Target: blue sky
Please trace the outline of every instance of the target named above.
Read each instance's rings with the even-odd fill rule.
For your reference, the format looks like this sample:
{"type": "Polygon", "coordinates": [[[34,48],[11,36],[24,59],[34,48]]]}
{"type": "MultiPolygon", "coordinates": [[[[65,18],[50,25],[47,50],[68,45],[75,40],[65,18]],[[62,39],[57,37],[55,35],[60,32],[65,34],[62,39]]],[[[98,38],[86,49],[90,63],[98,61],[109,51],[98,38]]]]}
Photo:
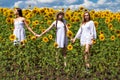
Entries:
{"type": "Polygon", "coordinates": [[[58,9],[65,8],[77,9],[81,6],[82,6],[89,9],[101,10],[108,9],[112,11],[120,11],[120,0],[0,0],[0,7],[7,7],[12,8],[14,7],[27,8],[29,4],[30,5],[33,7],[35,6],[40,7],[50,7],[58,9]]]}

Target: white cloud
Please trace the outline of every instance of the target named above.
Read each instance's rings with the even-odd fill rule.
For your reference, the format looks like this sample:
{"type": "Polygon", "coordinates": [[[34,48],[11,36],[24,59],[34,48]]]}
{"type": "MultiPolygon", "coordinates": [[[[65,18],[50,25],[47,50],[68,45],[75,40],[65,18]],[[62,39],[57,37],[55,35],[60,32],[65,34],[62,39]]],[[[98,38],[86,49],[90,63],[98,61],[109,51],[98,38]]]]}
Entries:
{"type": "MultiPolygon", "coordinates": [[[[36,0],[37,1],[41,3],[51,3],[54,2],[55,0],[36,0]]],[[[35,0],[34,0],[35,1],[35,0]]]]}
{"type": "Polygon", "coordinates": [[[84,0],[83,3],[78,4],[74,4],[79,1],[77,0],[63,0],[65,1],[57,0],[28,0],[24,1],[18,1],[13,5],[16,6],[24,8],[27,8],[29,4],[30,5],[33,7],[35,6],[42,7],[52,7],[57,9],[66,8],[77,9],[81,6],[86,7],[84,8],[99,10],[108,8],[109,9],[113,11],[117,11],[120,10],[120,5],[119,7],[120,3],[120,0],[116,0],[113,2],[114,1],[103,0],[99,0],[95,3],[96,2],[92,2],[92,0],[84,0]]]}
{"type": "Polygon", "coordinates": [[[105,3],[107,1],[105,0],[98,0],[97,4],[100,4],[101,5],[105,3]]]}
{"type": "Polygon", "coordinates": [[[77,1],[78,0],[65,0],[65,3],[70,4],[71,4],[77,1]]]}
{"type": "Polygon", "coordinates": [[[33,0],[29,0],[31,1],[25,1],[26,4],[32,4],[37,5],[37,2],[33,0]]]}
{"type": "Polygon", "coordinates": [[[23,1],[19,1],[15,3],[14,6],[15,7],[19,7],[22,2],[23,4],[23,1]]]}
{"type": "Polygon", "coordinates": [[[81,5],[87,7],[87,8],[91,6],[94,6],[94,3],[88,0],[84,0],[84,3],[81,5]]]}

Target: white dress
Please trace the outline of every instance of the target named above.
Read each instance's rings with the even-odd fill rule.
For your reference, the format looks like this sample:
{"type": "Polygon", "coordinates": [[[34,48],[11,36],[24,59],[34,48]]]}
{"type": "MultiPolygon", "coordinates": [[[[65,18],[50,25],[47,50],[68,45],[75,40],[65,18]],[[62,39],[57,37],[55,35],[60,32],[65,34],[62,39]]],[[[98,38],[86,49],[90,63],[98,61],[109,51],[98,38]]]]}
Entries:
{"type": "Polygon", "coordinates": [[[16,37],[16,41],[15,39],[14,42],[15,44],[20,42],[24,40],[25,39],[25,35],[24,22],[22,21],[14,21],[14,29],[13,33],[16,37]]]}
{"type": "Polygon", "coordinates": [[[93,21],[90,21],[85,24],[82,24],[77,33],[75,37],[80,39],[81,46],[84,46],[86,44],[92,45],[92,39],[96,39],[96,31],[95,26],[93,21]]]}
{"type": "MultiPolygon", "coordinates": [[[[63,48],[67,46],[68,40],[66,35],[65,34],[65,28],[64,28],[66,24],[66,21],[64,19],[64,23],[60,21],[57,22],[56,33],[56,41],[58,45],[58,48],[63,48]]],[[[54,25],[56,26],[56,21],[55,21],[51,24],[54,25]]]]}

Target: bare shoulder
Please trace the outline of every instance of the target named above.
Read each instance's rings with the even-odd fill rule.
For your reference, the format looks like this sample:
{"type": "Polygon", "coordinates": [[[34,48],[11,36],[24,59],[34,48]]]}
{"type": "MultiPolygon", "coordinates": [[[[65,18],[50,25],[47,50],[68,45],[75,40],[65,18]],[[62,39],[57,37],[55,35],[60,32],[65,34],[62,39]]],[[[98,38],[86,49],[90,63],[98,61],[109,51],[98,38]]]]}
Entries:
{"type": "Polygon", "coordinates": [[[21,17],[22,21],[23,21],[27,20],[23,17],[21,17]]]}

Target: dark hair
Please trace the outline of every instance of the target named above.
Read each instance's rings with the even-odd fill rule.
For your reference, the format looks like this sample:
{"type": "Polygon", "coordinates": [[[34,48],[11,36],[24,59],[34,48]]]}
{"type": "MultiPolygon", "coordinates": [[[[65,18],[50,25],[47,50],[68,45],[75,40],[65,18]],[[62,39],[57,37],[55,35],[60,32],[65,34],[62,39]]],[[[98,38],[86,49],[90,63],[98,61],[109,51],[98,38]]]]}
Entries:
{"type": "Polygon", "coordinates": [[[90,13],[86,11],[85,13],[84,11],[83,18],[82,24],[84,24],[86,22],[85,15],[87,12],[89,16],[89,22],[91,19],[90,13]]]}
{"type": "Polygon", "coordinates": [[[19,16],[22,17],[23,17],[22,11],[23,10],[19,8],[15,8],[17,11],[19,16]]]}
{"type": "Polygon", "coordinates": [[[64,13],[62,12],[58,12],[58,14],[56,16],[56,20],[58,20],[59,15],[63,15],[64,17],[64,13]]]}

